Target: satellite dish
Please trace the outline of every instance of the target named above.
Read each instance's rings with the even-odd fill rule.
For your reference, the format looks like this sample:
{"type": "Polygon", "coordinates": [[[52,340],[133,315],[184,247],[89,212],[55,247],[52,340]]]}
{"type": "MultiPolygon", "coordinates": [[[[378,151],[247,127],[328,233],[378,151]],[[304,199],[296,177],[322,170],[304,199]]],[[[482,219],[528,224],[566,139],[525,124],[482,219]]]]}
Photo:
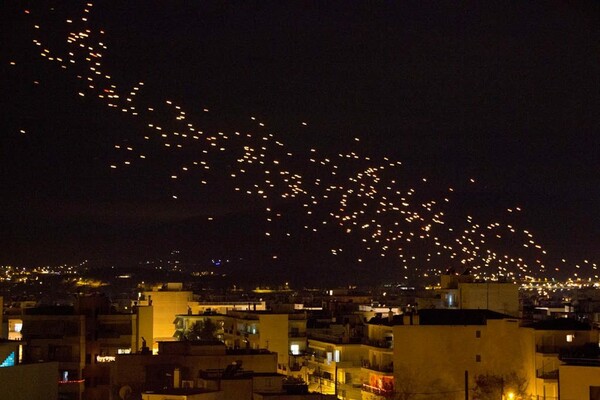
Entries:
{"type": "Polygon", "coordinates": [[[130,399],[132,392],[133,392],[131,387],[128,385],[124,385],[126,386],[122,386],[119,390],[119,398],[122,400],[126,400],[130,399]]]}

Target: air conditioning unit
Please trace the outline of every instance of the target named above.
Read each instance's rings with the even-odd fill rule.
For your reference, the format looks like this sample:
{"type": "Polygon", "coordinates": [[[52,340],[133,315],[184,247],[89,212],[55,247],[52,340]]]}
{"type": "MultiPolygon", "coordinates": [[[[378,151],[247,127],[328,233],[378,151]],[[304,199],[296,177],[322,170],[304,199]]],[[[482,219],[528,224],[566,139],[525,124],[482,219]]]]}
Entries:
{"type": "Polygon", "coordinates": [[[182,380],[181,385],[182,388],[194,388],[194,381],[192,380],[182,380]]]}

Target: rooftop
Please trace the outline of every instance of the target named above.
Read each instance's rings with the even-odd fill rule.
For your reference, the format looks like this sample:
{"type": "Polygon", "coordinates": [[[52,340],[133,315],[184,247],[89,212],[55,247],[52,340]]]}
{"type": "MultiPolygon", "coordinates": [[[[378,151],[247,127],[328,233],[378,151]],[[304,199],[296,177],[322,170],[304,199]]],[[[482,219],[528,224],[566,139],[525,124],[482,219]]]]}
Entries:
{"type": "Polygon", "coordinates": [[[472,309],[452,310],[445,310],[430,309],[426,310],[421,310],[419,313],[421,325],[487,325],[487,320],[510,319],[515,319],[512,317],[504,314],[489,310],[472,309]]]}
{"type": "MultiPolygon", "coordinates": [[[[493,311],[477,309],[464,309],[460,310],[442,309],[425,309],[411,315],[414,318],[418,317],[419,320],[418,325],[487,325],[487,320],[498,319],[514,319],[513,317],[493,311]]],[[[394,315],[391,321],[387,316],[377,316],[370,319],[368,323],[370,324],[391,326],[404,324],[404,317],[410,318],[411,314],[405,314],[403,315],[394,315]]]]}
{"type": "Polygon", "coordinates": [[[591,325],[587,323],[583,322],[570,318],[556,318],[554,319],[549,319],[538,322],[529,325],[527,326],[537,330],[552,330],[587,331],[591,330],[591,325]]]}
{"type": "Polygon", "coordinates": [[[210,390],[201,388],[171,388],[169,389],[164,389],[149,391],[145,391],[144,394],[151,394],[172,395],[192,395],[205,393],[214,392],[214,390],[210,390]]]}

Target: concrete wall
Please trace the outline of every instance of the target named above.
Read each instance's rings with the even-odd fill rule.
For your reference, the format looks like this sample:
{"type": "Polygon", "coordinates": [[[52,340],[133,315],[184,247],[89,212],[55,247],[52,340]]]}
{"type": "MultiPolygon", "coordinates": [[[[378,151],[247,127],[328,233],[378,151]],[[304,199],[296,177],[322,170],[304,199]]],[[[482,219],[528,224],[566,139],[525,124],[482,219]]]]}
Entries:
{"type": "Polygon", "coordinates": [[[145,297],[152,299],[153,313],[153,347],[157,349],[157,340],[173,340],[174,329],[173,322],[177,314],[183,314],[188,312],[188,302],[192,302],[193,294],[189,291],[154,291],[150,292],[144,292],[145,297]]]}
{"type": "Polygon", "coordinates": [[[579,366],[561,365],[559,371],[560,400],[578,400],[597,399],[590,397],[590,387],[597,387],[600,391],[600,366],[579,366]]]}
{"type": "Polygon", "coordinates": [[[137,348],[132,348],[132,352],[140,352],[142,345],[142,338],[146,339],[147,346],[152,347],[154,340],[153,324],[154,322],[154,306],[138,306],[137,311],[137,331],[138,335],[137,340],[137,348]]]}
{"type": "Polygon", "coordinates": [[[260,330],[260,348],[265,348],[273,352],[277,352],[278,358],[278,364],[288,365],[289,359],[289,333],[288,314],[265,314],[259,316],[260,330]]]}
{"type": "Polygon", "coordinates": [[[512,283],[498,283],[493,282],[489,283],[459,283],[459,290],[460,308],[465,309],[487,309],[516,317],[519,316],[519,309],[518,286],[512,283]]]}
{"type": "Polygon", "coordinates": [[[25,364],[12,367],[0,368],[1,396],[2,400],[56,400],[58,397],[58,362],[48,362],[46,363],[25,364]]]}
{"type": "Polygon", "coordinates": [[[223,399],[248,400],[252,400],[252,392],[253,384],[252,379],[232,379],[230,380],[222,380],[220,383],[220,389],[223,393],[223,399]]]}
{"type": "Polygon", "coordinates": [[[464,392],[460,392],[464,387],[464,373],[469,370],[469,386],[473,388],[476,375],[488,373],[496,375],[504,375],[514,371],[528,380],[530,394],[535,394],[535,351],[533,330],[526,328],[519,328],[517,320],[490,320],[487,325],[475,325],[465,326],[403,325],[394,327],[394,375],[397,388],[403,385],[409,387],[410,391],[423,392],[460,391],[454,394],[445,394],[447,399],[464,399],[464,392]]]}

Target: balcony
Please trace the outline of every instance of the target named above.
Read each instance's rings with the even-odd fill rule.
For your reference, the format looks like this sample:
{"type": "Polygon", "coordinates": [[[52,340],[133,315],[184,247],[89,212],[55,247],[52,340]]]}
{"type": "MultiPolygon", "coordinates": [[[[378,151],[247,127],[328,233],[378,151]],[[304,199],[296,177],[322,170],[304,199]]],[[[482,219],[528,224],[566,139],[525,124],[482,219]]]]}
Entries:
{"type": "Polygon", "coordinates": [[[295,331],[290,331],[288,335],[289,338],[303,338],[307,337],[307,333],[304,331],[305,332],[295,331]]]}
{"type": "Polygon", "coordinates": [[[301,370],[303,366],[305,366],[308,364],[305,362],[301,362],[303,363],[293,363],[289,365],[289,370],[294,371],[296,372],[301,370]]]}
{"type": "Polygon", "coordinates": [[[362,342],[362,338],[358,337],[351,337],[333,334],[321,332],[311,332],[307,334],[308,338],[328,343],[337,344],[359,344],[362,342]]]}
{"type": "MultiPolygon", "coordinates": [[[[58,390],[59,394],[70,393],[82,393],[84,389],[85,380],[82,379],[80,380],[58,381],[58,390]]],[[[60,394],[59,397],[60,399],[60,394]]]]}
{"type": "Polygon", "coordinates": [[[385,364],[381,365],[375,364],[371,364],[371,363],[367,361],[363,361],[361,367],[362,365],[362,368],[368,369],[372,371],[383,372],[381,373],[391,374],[394,372],[393,365],[393,363],[385,364]]]}
{"type": "Polygon", "coordinates": [[[327,363],[327,358],[323,356],[314,354],[310,354],[308,355],[307,356],[307,361],[316,363],[323,364],[327,363]]]}
{"type": "Polygon", "coordinates": [[[536,351],[539,353],[557,355],[561,359],[575,359],[579,358],[588,359],[600,359],[600,350],[598,347],[597,343],[587,343],[581,346],[571,345],[564,345],[560,346],[552,345],[536,345],[536,351]]]}
{"type": "Polygon", "coordinates": [[[333,368],[337,365],[338,368],[347,368],[362,367],[361,363],[358,361],[342,361],[336,362],[332,359],[330,362],[326,357],[311,354],[307,354],[304,362],[302,362],[306,365],[312,364],[322,364],[323,367],[328,368],[326,367],[333,368]]]}
{"type": "Polygon", "coordinates": [[[362,391],[363,391],[387,398],[393,398],[394,394],[393,390],[391,390],[383,389],[372,386],[363,383],[362,387],[362,391]]]}
{"type": "Polygon", "coordinates": [[[536,377],[540,379],[549,380],[557,380],[559,375],[559,373],[558,369],[552,369],[554,370],[541,368],[537,370],[536,371],[536,377]]]}
{"type": "Polygon", "coordinates": [[[255,332],[250,332],[243,330],[237,330],[236,332],[235,330],[235,335],[238,336],[253,338],[257,338],[259,334],[259,331],[257,330],[253,331],[255,332]]]}
{"type": "Polygon", "coordinates": [[[382,340],[378,340],[364,339],[363,343],[370,346],[385,349],[392,349],[393,345],[393,341],[382,340]]]}

